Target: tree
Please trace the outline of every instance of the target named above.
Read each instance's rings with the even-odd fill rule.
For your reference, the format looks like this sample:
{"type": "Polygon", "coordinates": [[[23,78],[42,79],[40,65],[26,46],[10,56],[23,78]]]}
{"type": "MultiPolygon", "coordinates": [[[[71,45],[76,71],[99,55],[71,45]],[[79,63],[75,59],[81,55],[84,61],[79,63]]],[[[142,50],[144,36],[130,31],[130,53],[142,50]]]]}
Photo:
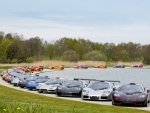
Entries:
{"type": "Polygon", "coordinates": [[[107,56],[103,53],[99,51],[95,50],[94,51],[88,52],[88,53],[84,55],[83,59],[86,60],[99,61],[107,61],[107,56]]]}
{"type": "Polygon", "coordinates": [[[71,50],[68,50],[63,53],[63,57],[66,61],[77,62],[79,58],[79,56],[75,51],[71,50]]]}

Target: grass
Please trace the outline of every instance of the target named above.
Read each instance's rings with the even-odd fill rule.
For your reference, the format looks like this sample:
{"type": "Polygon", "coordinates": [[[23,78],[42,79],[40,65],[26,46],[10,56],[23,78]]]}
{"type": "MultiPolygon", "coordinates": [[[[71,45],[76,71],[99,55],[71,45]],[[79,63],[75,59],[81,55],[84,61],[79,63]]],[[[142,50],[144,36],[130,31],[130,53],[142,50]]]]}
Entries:
{"type": "Polygon", "coordinates": [[[141,110],[131,109],[125,107],[111,106],[101,105],[88,103],[72,101],[70,100],[61,99],[50,97],[48,97],[36,94],[32,94],[30,93],[17,90],[0,85],[0,91],[1,89],[0,96],[0,113],[22,113],[20,112],[29,113],[150,113],[150,111],[145,111],[141,110]]]}

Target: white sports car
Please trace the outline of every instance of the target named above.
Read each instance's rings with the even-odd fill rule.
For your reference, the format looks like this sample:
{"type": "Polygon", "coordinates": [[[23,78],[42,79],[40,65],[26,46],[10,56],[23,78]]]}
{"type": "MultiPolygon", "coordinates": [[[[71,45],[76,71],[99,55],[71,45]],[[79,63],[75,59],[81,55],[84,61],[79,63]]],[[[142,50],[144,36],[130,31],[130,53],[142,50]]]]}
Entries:
{"type": "Polygon", "coordinates": [[[103,80],[96,80],[96,81],[87,87],[83,88],[81,98],[84,100],[112,100],[112,91],[113,91],[119,87],[120,81],[103,80]]]}
{"type": "Polygon", "coordinates": [[[37,87],[36,88],[39,93],[47,92],[50,93],[55,93],[56,91],[57,86],[61,85],[67,81],[67,79],[61,78],[54,78],[52,79],[51,79],[47,81],[44,83],[39,83],[37,87]]]}

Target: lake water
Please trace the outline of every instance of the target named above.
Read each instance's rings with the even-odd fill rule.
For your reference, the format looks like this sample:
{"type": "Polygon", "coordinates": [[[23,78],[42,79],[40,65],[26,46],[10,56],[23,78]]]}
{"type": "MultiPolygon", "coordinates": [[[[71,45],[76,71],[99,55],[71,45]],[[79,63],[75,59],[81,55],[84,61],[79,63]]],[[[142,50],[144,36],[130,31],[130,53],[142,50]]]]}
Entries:
{"type": "Polygon", "coordinates": [[[41,74],[44,75],[49,75],[55,77],[60,77],[68,79],[81,78],[91,79],[106,80],[116,80],[120,81],[120,84],[133,83],[138,83],[144,85],[146,87],[150,88],[150,69],[138,68],[110,68],[104,69],[94,68],[82,69],[66,68],[63,70],[54,70],[50,72],[46,72],[41,74]]]}

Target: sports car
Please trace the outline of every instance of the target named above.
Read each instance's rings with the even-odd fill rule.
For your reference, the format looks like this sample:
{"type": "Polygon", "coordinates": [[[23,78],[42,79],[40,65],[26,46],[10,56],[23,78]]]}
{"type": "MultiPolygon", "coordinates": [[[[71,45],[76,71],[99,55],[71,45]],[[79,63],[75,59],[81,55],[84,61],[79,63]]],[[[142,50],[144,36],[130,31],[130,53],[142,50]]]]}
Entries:
{"type": "Polygon", "coordinates": [[[56,77],[58,78],[51,79],[49,80],[44,83],[39,83],[37,87],[38,88],[36,88],[39,93],[45,92],[52,93],[56,93],[56,88],[60,85],[61,85],[67,81],[67,79],[56,77]]]}
{"type": "Polygon", "coordinates": [[[131,66],[133,68],[142,68],[144,66],[141,64],[136,64],[131,66]]]}
{"type": "Polygon", "coordinates": [[[87,87],[83,88],[81,98],[83,100],[112,100],[112,94],[111,96],[112,91],[118,88],[119,86],[120,81],[103,80],[96,80],[96,81],[87,87]]]}
{"type": "Polygon", "coordinates": [[[79,69],[79,68],[82,69],[87,69],[88,67],[88,65],[76,65],[78,66],[74,66],[74,68],[79,69]]]}
{"type": "Polygon", "coordinates": [[[93,68],[107,68],[107,65],[98,65],[93,68]]]}
{"type": "Polygon", "coordinates": [[[40,77],[39,75],[31,75],[30,77],[26,79],[26,78],[23,79],[19,81],[18,86],[22,88],[26,87],[26,84],[30,81],[34,81],[40,77]]]}
{"type": "Polygon", "coordinates": [[[27,72],[36,71],[43,71],[44,67],[43,69],[43,66],[31,66],[26,68],[27,70],[27,72]]]}
{"type": "Polygon", "coordinates": [[[50,66],[47,68],[52,69],[63,70],[64,69],[64,65],[59,65],[57,66],[50,66]]]}
{"type": "Polygon", "coordinates": [[[136,105],[145,106],[145,108],[148,104],[150,100],[150,90],[142,85],[134,83],[128,83],[130,84],[125,84],[123,85],[115,91],[112,92],[112,104],[115,105],[121,105],[125,104],[132,105],[136,105]]]}
{"type": "Polygon", "coordinates": [[[125,65],[123,64],[119,64],[117,65],[116,65],[112,68],[125,68],[125,65]]]}
{"type": "MultiPolygon", "coordinates": [[[[56,95],[59,96],[76,96],[81,97],[81,93],[83,88],[87,86],[89,83],[90,82],[84,81],[88,79],[73,79],[75,80],[70,80],[63,84],[57,87],[56,91],[56,95]]],[[[90,80],[89,78],[88,80],[90,80]]]]}
{"type": "Polygon", "coordinates": [[[50,79],[52,77],[44,76],[39,76],[37,80],[36,78],[36,80],[27,82],[26,87],[27,89],[31,90],[36,89],[36,88],[38,85],[38,83],[43,83],[50,79]]]}
{"type": "Polygon", "coordinates": [[[29,74],[24,74],[17,76],[13,76],[12,79],[11,84],[15,85],[13,86],[18,86],[19,81],[21,81],[30,77],[32,76],[29,74]]]}

